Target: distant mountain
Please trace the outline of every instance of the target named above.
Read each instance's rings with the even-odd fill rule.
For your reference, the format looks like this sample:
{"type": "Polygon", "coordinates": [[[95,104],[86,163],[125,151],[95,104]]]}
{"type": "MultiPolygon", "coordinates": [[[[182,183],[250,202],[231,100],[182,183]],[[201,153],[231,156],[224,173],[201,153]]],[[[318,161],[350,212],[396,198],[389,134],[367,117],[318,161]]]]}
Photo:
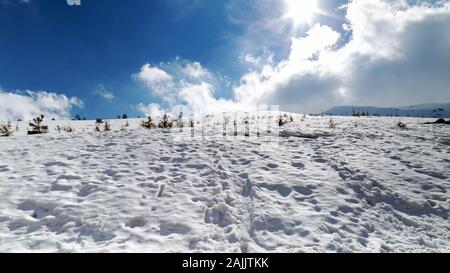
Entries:
{"type": "Polygon", "coordinates": [[[335,115],[350,116],[354,114],[366,115],[368,112],[370,116],[388,116],[417,117],[440,118],[446,118],[450,117],[450,103],[446,103],[444,104],[423,104],[404,107],[384,107],[362,106],[341,106],[332,108],[322,113],[328,115],[335,115]]]}

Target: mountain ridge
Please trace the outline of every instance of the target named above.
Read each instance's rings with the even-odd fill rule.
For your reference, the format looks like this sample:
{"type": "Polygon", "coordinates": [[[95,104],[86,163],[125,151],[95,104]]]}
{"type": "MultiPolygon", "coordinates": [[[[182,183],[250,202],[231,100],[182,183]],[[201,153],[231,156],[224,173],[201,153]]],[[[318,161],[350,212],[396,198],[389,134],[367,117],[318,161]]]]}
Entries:
{"type": "Polygon", "coordinates": [[[348,105],[340,106],[333,107],[326,111],[320,114],[331,115],[349,116],[356,115],[367,115],[367,113],[371,116],[394,116],[413,117],[436,118],[446,118],[450,117],[450,103],[428,103],[424,104],[420,104],[408,106],[394,107],[361,106],[352,105],[348,105]]]}

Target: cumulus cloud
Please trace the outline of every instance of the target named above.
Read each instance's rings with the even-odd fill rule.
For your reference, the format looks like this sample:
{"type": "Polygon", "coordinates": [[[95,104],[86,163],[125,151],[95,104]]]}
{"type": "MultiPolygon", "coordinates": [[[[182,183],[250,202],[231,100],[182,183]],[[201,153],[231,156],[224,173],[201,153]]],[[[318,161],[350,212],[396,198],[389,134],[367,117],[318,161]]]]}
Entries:
{"type": "Polygon", "coordinates": [[[164,113],[165,112],[159,104],[153,103],[146,105],[142,103],[140,103],[136,106],[136,110],[145,115],[150,117],[155,118],[161,117],[164,113]]]}
{"type": "Polygon", "coordinates": [[[450,81],[445,75],[450,69],[450,5],[448,1],[432,4],[424,2],[413,3],[401,0],[384,1],[372,0],[354,0],[345,6],[347,23],[345,27],[351,34],[349,41],[340,46],[341,34],[327,26],[317,24],[302,37],[292,37],[289,57],[275,65],[268,64],[259,69],[248,73],[242,77],[241,82],[234,90],[237,101],[247,101],[254,104],[262,103],[279,105],[284,110],[304,112],[319,112],[335,105],[346,104],[366,104],[390,106],[404,105],[427,102],[446,102],[450,100],[448,89],[450,81]]]}
{"type": "MultiPolygon", "coordinates": [[[[221,98],[217,99],[214,97],[215,89],[223,83],[223,79],[213,74],[205,68],[198,62],[191,62],[177,58],[174,62],[163,63],[156,67],[149,64],[143,65],[138,73],[133,75],[134,79],[144,84],[149,88],[153,95],[161,99],[167,105],[166,110],[170,112],[173,107],[181,105],[186,107],[188,111],[203,112],[209,113],[214,112],[236,111],[243,106],[235,101],[221,98]]],[[[159,113],[162,107],[156,104],[145,105],[141,103],[137,107],[138,111],[147,114],[154,112],[159,113]]]]}
{"type": "Polygon", "coordinates": [[[49,118],[62,119],[66,119],[70,118],[70,112],[73,107],[83,108],[84,104],[81,100],[75,97],[68,98],[67,96],[50,92],[42,91],[28,91],[6,92],[0,89],[0,120],[5,121],[10,121],[20,119],[25,120],[29,120],[39,115],[43,114],[49,118]]]}
{"type": "Polygon", "coordinates": [[[153,95],[162,99],[166,102],[170,104],[175,103],[176,99],[176,93],[177,91],[172,77],[167,72],[160,68],[151,66],[150,64],[146,64],[141,67],[140,73],[132,75],[134,79],[146,84],[153,94],[153,95]]]}
{"type": "Polygon", "coordinates": [[[203,68],[199,62],[194,62],[190,63],[187,63],[182,69],[186,76],[196,79],[205,78],[210,78],[211,76],[210,72],[207,69],[203,68]]]}
{"type": "Polygon", "coordinates": [[[360,1],[357,5],[349,6],[347,18],[353,31],[353,40],[338,52],[347,63],[348,70],[351,74],[348,81],[345,85],[350,91],[352,97],[356,98],[358,102],[392,106],[400,104],[411,104],[423,102],[448,102],[450,98],[449,86],[450,80],[447,75],[450,68],[450,2],[446,1],[433,5],[425,3],[413,5],[405,1],[383,2],[372,1],[364,2],[360,1]],[[361,18],[362,14],[366,16],[361,18]]]}
{"type": "Polygon", "coordinates": [[[145,83],[154,94],[170,105],[178,103],[185,104],[192,108],[201,105],[206,112],[232,111],[255,108],[259,105],[279,105],[282,110],[301,112],[320,112],[337,105],[348,104],[366,104],[384,106],[397,106],[428,102],[450,102],[450,78],[447,74],[450,69],[450,1],[441,1],[430,3],[422,1],[390,0],[353,0],[344,6],[346,23],[342,28],[349,32],[347,36],[330,26],[317,23],[302,35],[291,34],[289,51],[286,57],[275,63],[272,54],[266,51],[260,56],[241,54],[241,61],[249,63],[250,70],[232,88],[231,99],[215,98],[215,90],[220,82],[215,81],[216,76],[196,62],[186,62],[182,65],[162,64],[155,66],[145,64],[135,78],[145,83]]]}

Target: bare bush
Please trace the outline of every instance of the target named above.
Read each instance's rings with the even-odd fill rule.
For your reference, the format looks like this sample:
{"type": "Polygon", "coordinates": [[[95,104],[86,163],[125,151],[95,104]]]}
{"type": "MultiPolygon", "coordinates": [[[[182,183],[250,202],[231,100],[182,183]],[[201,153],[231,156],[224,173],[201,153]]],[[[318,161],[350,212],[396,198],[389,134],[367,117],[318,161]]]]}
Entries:
{"type": "Polygon", "coordinates": [[[69,126],[64,126],[63,129],[64,132],[69,133],[75,132],[75,128],[72,127],[68,125],[69,126]]]}
{"type": "Polygon", "coordinates": [[[184,127],[183,118],[183,112],[180,112],[177,120],[176,121],[176,125],[178,128],[182,128],[184,127]]]}
{"type": "Polygon", "coordinates": [[[71,133],[76,131],[75,130],[74,128],[70,126],[66,126],[62,127],[58,125],[57,125],[55,129],[58,133],[61,133],[62,131],[67,133],[71,133]]]}
{"type": "Polygon", "coordinates": [[[0,136],[4,137],[8,137],[12,135],[13,134],[13,130],[12,127],[11,122],[7,121],[9,122],[0,124],[0,136]]]}
{"type": "Polygon", "coordinates": [[[156,125],[154,124],[152,119],[150,115],[149,117],[148,115],[147,120],[145,120],[141,121],[140,126],[143,128],[148,129],[152,129],[156,128],[156,125]]]}

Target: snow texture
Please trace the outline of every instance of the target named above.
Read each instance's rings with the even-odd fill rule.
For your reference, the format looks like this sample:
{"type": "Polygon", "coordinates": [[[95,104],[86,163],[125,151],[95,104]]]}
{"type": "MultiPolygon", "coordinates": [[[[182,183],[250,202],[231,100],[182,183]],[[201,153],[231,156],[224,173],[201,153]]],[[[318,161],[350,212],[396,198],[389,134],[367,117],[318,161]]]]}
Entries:
{"type": "MultiPolygon", "coordinates": [[[[449,196],[450,184],[450,138],[448,125],[424,125],[425,119],[401,118],[408,127],[404,131],[394,126],[400,118],[376,117],[365,118],[342,117],[333,118],[337,128],[329,128],[329,117],[294,116],[294,122],[281,127],[279,139],[266,131],[248,138],[228,133],[223,135],[223,122],[208,120],[203,136],[196,131],[194,138],[180,139],[175,133],[160,129],[147,130],[138,128],[139,120],[129,120],[129,127],[124,127],[125,120],[113,120],[111,132],[94,132],[94,121],[49,121],[50,134],[26,137],[26,123],[19,123],[14,136],[0,139],[0,252],[450,252],[449,196]],[[57,133],[54,127],[70,125],[76,129],[75,133],[57,133]]],[[[250,123],[265,122],[270,116],[250,116],[250,123]]],[[[226,130],[233,130],[232,118],[226,130]]],[[[276,116],[271,116],[270,123],[276,124],[276,116]]],[[[239,120],[239,128],[245,125],[239,120]]]]}

